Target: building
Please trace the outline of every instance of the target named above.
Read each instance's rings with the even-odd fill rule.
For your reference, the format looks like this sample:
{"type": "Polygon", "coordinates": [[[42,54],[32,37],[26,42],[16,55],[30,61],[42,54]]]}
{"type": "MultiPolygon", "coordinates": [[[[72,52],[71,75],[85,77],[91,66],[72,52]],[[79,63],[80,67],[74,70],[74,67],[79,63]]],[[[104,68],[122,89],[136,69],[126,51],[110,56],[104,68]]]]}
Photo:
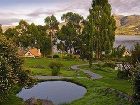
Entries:
{"type": "Polygon", "coordinates": [[[130,56],[131,56],[131,53],[127,50],[126,50],[123,55],[123,57],[130,56]]]}
{"type": "Polygon", "coordinates": [[[22,49],[19,49],[18,52],[19,56],[24,57],[29,57],[34,58],[41,57],[42,53],[41,55],[40,49],[34,48],[30,48],[26,50],[22,49]]]}

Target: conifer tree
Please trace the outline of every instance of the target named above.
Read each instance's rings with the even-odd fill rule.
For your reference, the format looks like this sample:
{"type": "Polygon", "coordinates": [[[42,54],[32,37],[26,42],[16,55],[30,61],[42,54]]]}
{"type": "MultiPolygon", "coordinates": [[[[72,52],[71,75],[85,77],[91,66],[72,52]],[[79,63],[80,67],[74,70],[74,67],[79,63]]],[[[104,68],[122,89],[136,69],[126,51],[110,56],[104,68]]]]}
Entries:
{"type": "MultiPolygon", "coordinates": [[[[90,28],[86,31],[89,31],[90,37],[90,41],[89,39],[90,44],[88,45],[90,45],[89,49],[90,53],[90,57],[92,55],[93,51],[95,52],[97,60],[98,59],[100,59],[102,55],[103,50],[106,54],[109,54],[111,51],[113,47],[113,45],[115,38],[115,31],[116,27],[114,18],[111,13],[111,6],[108,2],[108,0],[93,0],[92,3],[92,8],[89,10],[90,14],[88,17],[88,24],[90,28]]],[[[92,57],[91,58],[92,60],[92,57]]]]}

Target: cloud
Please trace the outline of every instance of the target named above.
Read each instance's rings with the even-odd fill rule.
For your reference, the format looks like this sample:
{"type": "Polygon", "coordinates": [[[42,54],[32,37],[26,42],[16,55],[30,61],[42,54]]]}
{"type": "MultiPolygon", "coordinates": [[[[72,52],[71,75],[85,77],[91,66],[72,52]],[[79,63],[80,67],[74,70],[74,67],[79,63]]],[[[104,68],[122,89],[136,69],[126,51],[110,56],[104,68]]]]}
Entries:
{"type": "MultiPolygon", "coordinates": [[[[21,2],[19,1],[21,0],[13,0],[9,1],[13,3],[10,4],[10,3],[6,5],[6,4],[5,0],[2,0],[3,2],[1,2],[0,6],[0,10],[3,12],[0,12],[0,23],[3,24],[12,24],[16,22],[21,19],[24,19],[30,22],[34,22],[37,24],[43,24],[44,22],[44,18],[47,16],[54,14],[60,22],[62,14],[69,12],[69,11],[78,13],[86,18],[89,13],[89,9],[91,6],[91,4],[92,0],[29,0],[25,0],[21,2]],[[3,3],[3,5],[1,4],[3,3]]],[[[140,16],[140,0],[109,0],[110,3],[112,7],[112,12],[116,14],[127,15],[139,14],[140,16]]]]}
{"type": "Polygon", "coordinates": [[[109,0],[111,5],[112,5],[113,12],[117,14],[126,15],[140,14],[140,0],[109,0]]]}
{"type": "Polygon", "coordinates": [[[13,19],[0,19],[0,24],[7,25],[9,25],[19,22],[20,19],[16,18],[11,18],[13,19]]]}

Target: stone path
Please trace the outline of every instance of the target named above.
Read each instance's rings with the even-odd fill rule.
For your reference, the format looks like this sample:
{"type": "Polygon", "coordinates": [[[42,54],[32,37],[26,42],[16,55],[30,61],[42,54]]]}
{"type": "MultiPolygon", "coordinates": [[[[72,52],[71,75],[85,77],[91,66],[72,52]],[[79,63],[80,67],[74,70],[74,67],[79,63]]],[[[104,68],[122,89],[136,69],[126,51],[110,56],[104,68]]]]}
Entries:
{"type": "MultiPolygon", "coordinates": [[[[79,68],[79,66],[84,66],[89,64],[82,64],[80,65],[75,65],[71,66],[71,69],[76,71],[81,70],[92,79],[100,79],[103,77],[101,75],[94,73],[89,70],[87,70],[79,68]]],[[[46,79],[44,80],[53,80],[66,79],[71,79],[75,77],[70,77],[56,76],[42,76],[38,75],[36,76],[32,76],[33,78],[42,80],[46,79]]],[[[84,77],[76,77],[79,78],[86,78],[84,77]]],[[[94,62],[94,64],[95,64],[95,63],[94,62]]]]}
{"type": "MultiPolygon", "coordinates": [[[[79,66],[84,66],[89,64],[83,64],[81,65],[75,65],[71,66],[71,69],[76,70],[81,70],[86,74],[92,79],[101,79],[103,77],[101,75],[91,72],[90,70],[80,69],[79,66]]],[[[95,64],[95,63],[94,62],[94,64],[95,64]]]]}
{"type": "MultiPolygon", "coordinates": [[[[36,76],[32,76],[33,78],[43,80],[53,80],[66,79],[71,79],[75,77],[69,77],[57,76],[42,76],[38,75],[36,76]]],[[[84,77],[76,77],[79,78],[86,78],[84,77]]]]}

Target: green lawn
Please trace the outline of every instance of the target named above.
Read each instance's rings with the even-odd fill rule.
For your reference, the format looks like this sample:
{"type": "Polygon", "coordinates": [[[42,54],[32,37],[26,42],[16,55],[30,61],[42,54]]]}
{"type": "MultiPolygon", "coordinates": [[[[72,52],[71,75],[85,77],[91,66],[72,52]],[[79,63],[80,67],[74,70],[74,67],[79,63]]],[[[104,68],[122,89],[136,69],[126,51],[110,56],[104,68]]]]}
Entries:
{"type": "MultiPolygon", "coordinates": [[[[103,67],[105,68],[100,69],[102,70],[98,69],[99,70],[95,69],[91,69],[92,72],[97,73],[103,76],[103,78],[98,80],[95,80],[101,82],[105,85],[103,86],[106,86],[112,88],[114,88],[130,95],[132,94],[132,89],[133,91],[132,86],[132,84],[130,80],[126,80],[118,79],[117,76],[117,71],[114,70],[114,69],[107,67],[103,67]]],[[[82,66],[81,68],[89,69],[90,70],[88,66],[82,66]]]]}
{"type": "Polygon", "coordinates": [[[75,81],[82,84],[83,85],[87,88],[87,93],[84,97],[79,100],[73,102],[69,104],[63,104],[66,105],[129,105],[131,104],[127,101],[119,98],[114,94],[107,94],[105,93],[105,89],[109,87],[104,86],[104,83],[100,81],[95,81],[88,79],[74,79],[74,81],[75,81]]]}
{"type": "MultiPolygon", "coordinates": [[[[31,75],[37,75],[50,76],[51,74],[51,70],[48,66],[52,61],[53,63],[53,61],[62,63],[64,67],[62,67],[59,75],[62,76],[70,77],[77,76],[77,72],[74,72],[76,71],[70,69],[70,66],[77,64],[81,64],[86,63],[80,60],[72,60],[58,59],[60,58],[56,59],[42,58],[24,58],[25,61],[24,66],[26,69],[31,71],[31,75]]],[[[79,76],[86,76],[82,73],[84,72],[78,72],[79,76]]]]}
{"type": "MultiPolygon", "coordinates": [[[[59,75],[66,76],[70,76],[75,77],[71,80],[77,83],[81,84],[87,88],[87,92],[85,96],[84,97],[69,104],[63,104],[66,105],[130,105],[130,103],[125,100],[119,98],[114,94],[106,94],[106,92],[104,90],[110,87],[121,91],[128,94],[132,94],[132,90],[130,81],[126,80],[120,80],[116,78],[117,72],[115,70],[108,67],[103,67],[100,69],[91,69],[91,71],[92,71],[99,74],[103,76],[103,78],[98,80],[92,80],[86,77],[85,74],[82,73],[82,71],[79,71],[80,76],[84,76],[86,78],[75,78],[77,74],[75,71],[70,70],[70,66],[73,65],[78,64],[82,64],[86,62],[75,60],[71,61],[62,59],[57,59],[39,58],[35,58],[37,59],[31,58],[25,58],[24,68],[31,70],[32,75],[51,75],[51,71],[48,66],[49,63],[53,61],[61,62],[64,66],[61,71],[59,75]]],[[[1,104],[2,105],[24,105],[22,101],[13,94],[11,94],[7,101],[1,104]]],[[[82,66],[81,68],[89,69],[88,66],[82,66]]],[[[93,67],[94,68],[94,64],[93,67]]]]}

